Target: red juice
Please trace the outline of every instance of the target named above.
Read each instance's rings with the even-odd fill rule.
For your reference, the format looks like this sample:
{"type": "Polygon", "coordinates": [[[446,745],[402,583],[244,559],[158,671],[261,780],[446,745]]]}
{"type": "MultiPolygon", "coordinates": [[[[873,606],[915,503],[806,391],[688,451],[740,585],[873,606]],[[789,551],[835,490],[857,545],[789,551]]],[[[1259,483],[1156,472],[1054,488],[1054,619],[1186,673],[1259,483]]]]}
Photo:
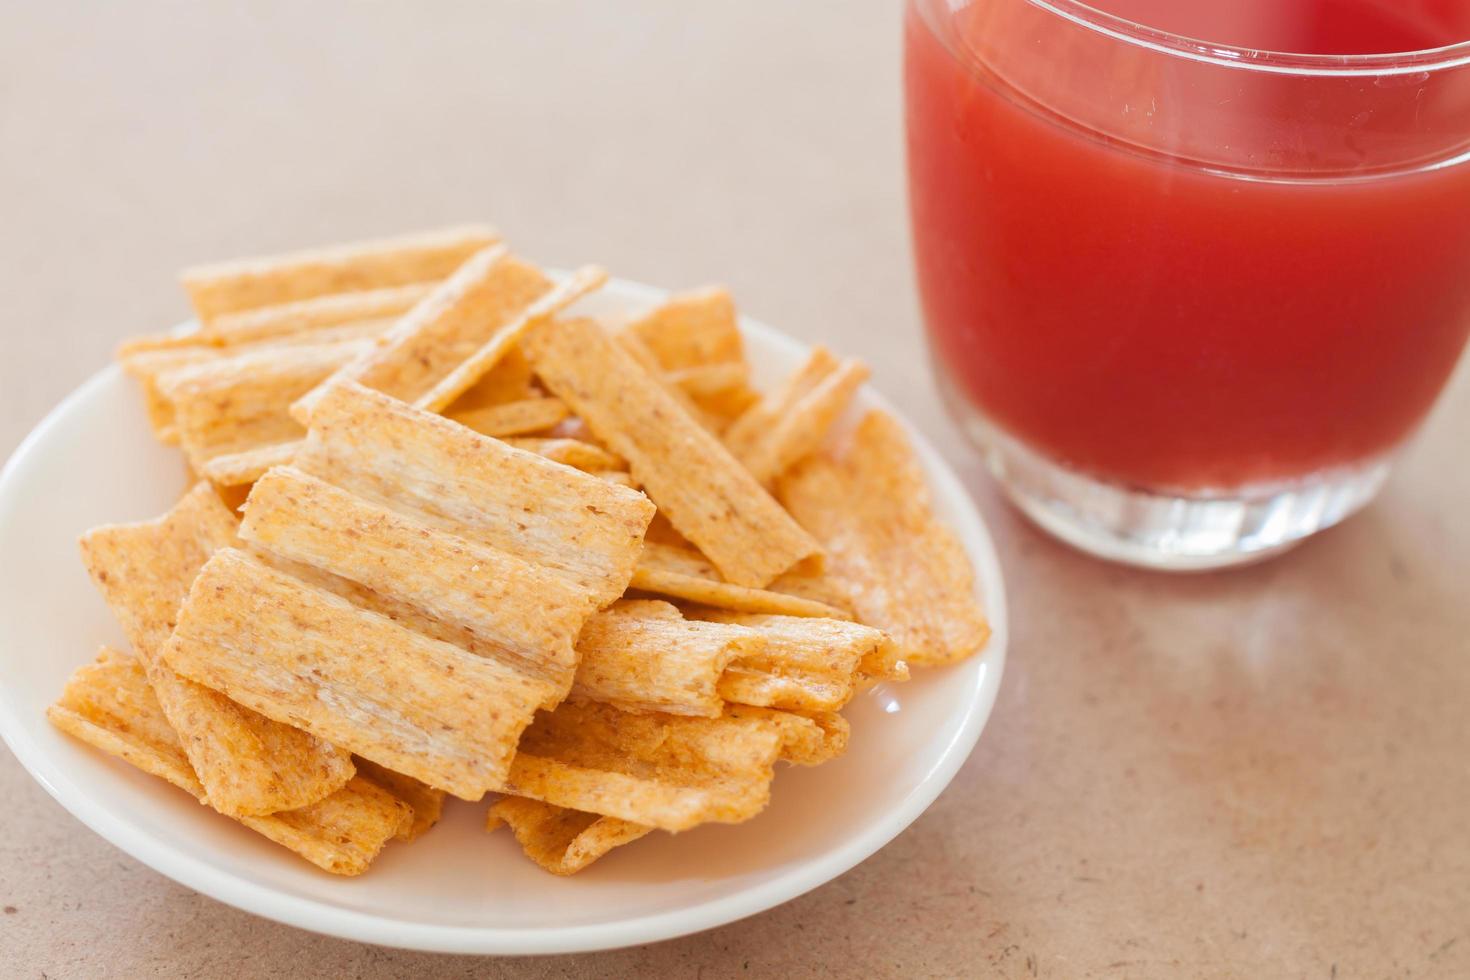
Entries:
{"type": "MultiPolygon", "coordinates": [[[[920,292],[938,369],[990,424],[1067,468],[1116,484],[1192,493],[1285,481],[1382,456],[1400,443],[1426,414],[1456,363],[1470,329],[1470,163],[1453,162],[1470,148],[1470,74],[1434,89],[1417,72],[1362,80],[1260,75],[1145,51],[1105,54],[1126,46],[1020,0],[979,0],[953,11],[948,3],[913,0],[905,17],[906,87],[911,212],[920,292]]],[[[1224,45],[1307,54],[1363,54],[1431,49],[1470,39],[1470,12],[1457,0],[1103,0],[1104,10],[1163,30],[1224,45]]]]}

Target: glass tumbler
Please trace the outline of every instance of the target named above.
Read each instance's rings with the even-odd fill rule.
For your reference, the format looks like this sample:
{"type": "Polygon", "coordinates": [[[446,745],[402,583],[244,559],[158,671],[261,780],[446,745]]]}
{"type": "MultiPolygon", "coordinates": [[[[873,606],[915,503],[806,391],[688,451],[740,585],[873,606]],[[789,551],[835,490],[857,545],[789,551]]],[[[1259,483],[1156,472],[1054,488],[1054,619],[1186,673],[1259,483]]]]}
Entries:
{"type": "Polygon", "coordinates": [[[1379,491],[1395,452],[1422,421],[1451,374],[1470,332],[1470,42],[1399,54],[1284,54],[1194,40],[1112,16],[1072,0],[909,0],[905,15],[905,96],[910,204],[918,283],[935,373],[946,402],[1013,501],[1041,526],[1087,552],[1165,570],[1218,567],[1269,556],[1357,511],[1379,491]]]}

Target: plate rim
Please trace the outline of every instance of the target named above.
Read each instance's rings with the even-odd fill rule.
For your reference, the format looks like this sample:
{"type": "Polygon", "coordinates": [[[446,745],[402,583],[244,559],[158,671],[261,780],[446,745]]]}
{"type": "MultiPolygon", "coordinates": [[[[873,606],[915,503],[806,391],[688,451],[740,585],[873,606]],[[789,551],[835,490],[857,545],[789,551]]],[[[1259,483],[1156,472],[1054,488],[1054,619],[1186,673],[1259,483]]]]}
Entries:
{"type": "MultiPolygon", "coordinates": [[[[976,697],[969,702],[960,725],[935,764],[901,803],[845,844],[819,858],[802,862],[758,885],[689,906],[612,922],[558,926],[516,926],[447,925],[405,920],[334,906],[243,879],[155,842],[95,803],[94,796],[51,764],[18,715],[0,708],[0,736],[22,766],[58,804],[100,837],[167,878],[225,904],[272,921],[322,934],[381,946],[451,954],[528,955],[608,950],[667,940],[723,926],[776,907],[837,878],[877,852],[916,821],[951,782],[970,755],[990,717],[1003,677],[1009,636],[1007,603],[1003,574],[989,529],[976,501],[950,465],[919,430],[870,383],[866,390],[875,405],[895,416],[912,440],[932,493],[962,502],[959,536],[974,567],[991,629],[976,697]]],[[[19,474],[47,442],[49,433],[97,388],[116,382],[122,368],[114,362],[94,373],[57,403],[26,435],[0,470],[0,519],[19,474]]],[[[740,331],[797,356],[812,347],[745,314],[739,316],[740,331]]],[[[657,304],[671,291],[620,278],[608,278],[606,291],[657,304]]]]}

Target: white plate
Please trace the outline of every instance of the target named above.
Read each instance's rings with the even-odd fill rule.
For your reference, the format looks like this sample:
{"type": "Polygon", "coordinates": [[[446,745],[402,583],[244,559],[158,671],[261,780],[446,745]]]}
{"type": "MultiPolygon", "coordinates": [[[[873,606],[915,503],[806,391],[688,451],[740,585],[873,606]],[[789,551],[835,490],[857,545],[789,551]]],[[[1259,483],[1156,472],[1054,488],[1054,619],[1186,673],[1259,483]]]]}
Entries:
{"type": "MultiPolygon", "coordinates": [[[[25,767],[74,816],[121,849],[170,878],[231,905],[290,925],[371,943],[447,952],[521,954],[602,949],[660,940],[717,926],[765,910],[819,886],[862,861],[907,827],[946,786],[972,749],[992,708],[1002,673],[1008,631],[1001,575],[988,533],[963,486],[925,439],[912,432],[941,517],[956,529],[974,563],[994,633],[984,656],[950,668],[917,672],[910,683],[873,688],[846,709],[854,732],[845,757],[815,769],[781,768],[768,811],[742,826],[705,826],[677,836],[658,833],[621,848],[572,879],[550,876],[524,858],[508,832],[482,832],[483,807],[450,800],[443,823],[413,846],[391,844],[367,874],[355,879],[331,877],[177,791],[52,729],[43,714],[75,667],[90,660],[100,643],[122,644],[122,635],[83,571],[74,541],[81,532],[98,524],[149,518],[167,509],[186,486],[179,454],[151,439],[137,388],[114,365],[96,375],[65,399],[26,439],[0,474],[0,732],[25,767]]],[[[746,318],[742,323],[758,386],[769,387],[802,361],[803,346],[746,318]]],[[[644,309],[665,295],[647,287],[616,280],[578,307],[597,312],[644,309]]],[[[857,398],[861,408],[887,405],[866,389],[857,398]]]]}

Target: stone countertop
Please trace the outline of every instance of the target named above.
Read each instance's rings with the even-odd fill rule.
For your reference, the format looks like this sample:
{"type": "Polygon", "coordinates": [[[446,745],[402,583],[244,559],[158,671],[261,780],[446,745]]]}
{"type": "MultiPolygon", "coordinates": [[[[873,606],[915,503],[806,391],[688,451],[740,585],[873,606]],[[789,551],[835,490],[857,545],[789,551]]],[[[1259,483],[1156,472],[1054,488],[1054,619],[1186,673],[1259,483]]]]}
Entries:
{"type": "Polygon", "coordinates": [[[1275,562],[1237,572],[1170,578],[1105,565],[1071,552],[1030,528],[995,495],[942,413],[929,383],[915,309],[903,221],[897,5],[875,0],[814,0],[780,5],[569,2],[393,5],[22,4],[11,0],[0,36],[0,306],[6,318],[0,373],[0,450],[8,452],[58,399],[106,361],[119,337],[170,325],[186,313],[172,274],[186,263],[475,219],[494,221],[523,254],[556,266],[596,260],[621,276],[676,287],[726,281],[745,310],[791,333],[868,359],[877,384],[958,464],[996,534],[1012,600],[1012,653],[999,703],[978,748],[950,788],[910,830],[846,876],[781,908],[699,936],[600,955],[512,960],[436,957],[331,940],[258,919],[192,893],[122,855],[56,806],[7,753],[0,752],[0,943],[7,977],[559,976],[1463,977],[1470,974],[1470,490],[1470,379],[1464,369],[1378,503],[1364,514],[1275,562]]]}

